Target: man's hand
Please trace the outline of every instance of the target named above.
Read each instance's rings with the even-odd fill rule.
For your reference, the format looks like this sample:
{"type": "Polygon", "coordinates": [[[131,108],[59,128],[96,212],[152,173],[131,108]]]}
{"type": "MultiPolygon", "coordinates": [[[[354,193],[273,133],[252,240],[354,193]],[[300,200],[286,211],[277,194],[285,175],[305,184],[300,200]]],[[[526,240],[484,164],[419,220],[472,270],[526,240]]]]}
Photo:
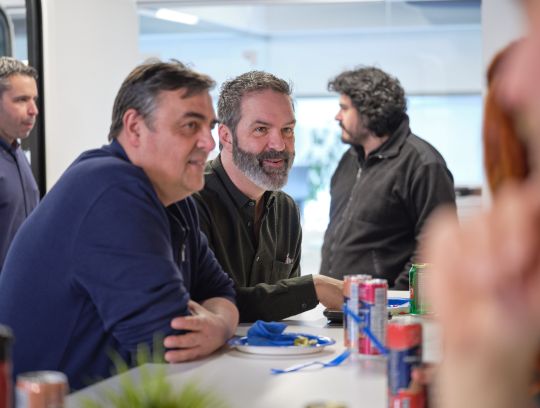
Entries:
{"type": "Polygon", "coordinates": [[[316,294],[319,301],[321,303],[326,307],[330,309],[341,309],[343,305],[343,281],[322,275],[313,275],[313,279],[315,287],[316,294]]]}
{"type": "Polygon", "coordinates": [[[238,311],[233,303],[223,298],[211,298],[203,302],[202,305],[190,300],[188,306],[193,315],[174,318],[171,322],[171,327],[178,330],[188,330],[187,334],[167,336],[164,340],[164,346],[170,350],[165,353],[165,360],[171,363],[187,361],[206,356],[221,347],[235,332],[238,322],[238,311]]]}

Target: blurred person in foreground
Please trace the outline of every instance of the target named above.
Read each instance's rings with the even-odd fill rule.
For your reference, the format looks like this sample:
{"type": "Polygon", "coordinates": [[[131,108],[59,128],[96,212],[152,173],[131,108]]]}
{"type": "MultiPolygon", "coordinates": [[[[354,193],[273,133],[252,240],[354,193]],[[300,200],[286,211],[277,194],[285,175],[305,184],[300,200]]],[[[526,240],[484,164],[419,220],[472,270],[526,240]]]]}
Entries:
{"type": "Polygon", "coordinates": [[[28,137],[34,126],[38,113],[37,102],[38,94],[36,82],[37,76],[36,70],[13,58],[7,57],[0,57],[0,273],[10,244],[20,226],[39,202],[39,192],[27,158],[21,148],[19,141],[28,137]]]}
{"type": "Polygon", "coordinates": [[[506,184],[512,181],[518,183],[526,179],[530,171],[529,166],[526,147],[523,140],[521,140],[516,129],[515,116],[500,102],[501,72],[505,62],[519,46],[519,42],[512,42],[494,57],[487,71],[487,79],[488,89],[485,97],[484,110],[483,131],[484,165],[486,176],[491,194],[495,195],[506,184]]]}
{"type": "Polygon", "coordinates": [[[293,199],[280,189],[286,184],[295,156],[294,141],[295,117],[290,85],[285,81],[269,73],[252,70],[222,84],[218,103],[220,154],[206,165],[204,189],[194,196],[197,202],[202,227],[219,262],[234,281],[241,321],[278,320],[312,309],[320,302],[333,309],[340,309],[343,302],[342,281],[319,275],[300,276],[300,264],[302,235],[299,210],[293,199]]]}
{"type": "Polygon", "coordinates": [[[130,365],[140,343],[152,347],[156,336],[163,335],[166,361],[179,362],[207,355],[223,345],[236,329],[238,318],[232,282],[219,265],[199,228],[195,204],[190,195],[202,188],[204,167],[208,154],[215,146],[210,132],[216,121],[209,90],[215,84],[211,78],[190,69],[178,62],[151,61],[135,68],[123,82],[115,100],[109,136],[110,144],[84,153],[69,167],[20,229],[9,251],[0,281],[0,323],[12,327],[16,340],[13,349],[14,376],[22,372],[40,370],[57,370],[66,373],[73,389],[79,389],[91,381],[111,375],[112,362],[108,356],[113,351],[130,365]]]}
{"type": "Polygon", "coordinates": [[[426,141],[413,134],[410,128],[405,93],[398,79],[375,67],[364,67],[343,72],[329,82],[329,90],[339,93],[339,111],[335,117],[342,130],[342,142],[352,146],[343,155],[331,180],[330,220],[324,237],[320,274],[342,279],[346,274],[366,274],[387,280],[391,289],[408,290],[410,264],[421,262],[417,257],[417,249],[422,237],[424,224],[434,209],[441,205],[448,204],[455,206],[455,198],[453,178],[443,158],[437,150],[426,141]]]}
{"type": "Polygon", "coordinates": [[[429,227],[426,256],[434,264],[431,286],[431,295],[434,308],[443,327],[444,343],[444,357],[438,376],[438,402],[442,408],[472,407],[479,408],[532,407],[530,385],[534,376],[540,342],[540,181],[539,177],[540,145],[540,21],[540,3],[536,0],[524,2],[530,21],[529,34],[505,58],[501,70],[500,86],[496,92],[499,101],[512,117],[527,149],[529,172],[526,181],[505,186],[496,194],[492,208],[461,228],[446,214],[440,214],[429,227]]]}

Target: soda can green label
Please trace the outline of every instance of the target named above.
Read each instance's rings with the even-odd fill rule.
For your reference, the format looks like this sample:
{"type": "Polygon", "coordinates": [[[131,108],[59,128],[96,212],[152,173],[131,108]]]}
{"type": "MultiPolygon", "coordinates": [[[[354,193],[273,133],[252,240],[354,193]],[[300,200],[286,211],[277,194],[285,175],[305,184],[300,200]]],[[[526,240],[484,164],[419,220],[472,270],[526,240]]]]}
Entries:
{"type": "Polygon", "coordinates": [[[409,274],[410,305],[410,314],[424,314],[429,313],[429,308],[427,302],[426,274],[428,273],[429,265],[427,264],[413,264],[410,269],[409,274]]]}

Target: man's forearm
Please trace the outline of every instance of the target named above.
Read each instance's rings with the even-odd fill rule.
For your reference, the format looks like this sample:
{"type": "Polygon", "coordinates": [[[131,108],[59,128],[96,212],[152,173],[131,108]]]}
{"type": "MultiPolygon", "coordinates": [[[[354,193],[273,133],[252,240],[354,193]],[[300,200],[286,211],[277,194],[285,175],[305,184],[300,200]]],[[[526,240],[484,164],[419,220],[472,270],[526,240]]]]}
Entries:
{"type": "Polygon", "coordinates": [[[233,336],[236,330],[237,326],[239,322],[239,313],[237,308],[235,304],[229,300],[224,298],[218,297],[207,299],[201,303],[202,306],[222,319],[224,326],[227,339],[233,336]]]}

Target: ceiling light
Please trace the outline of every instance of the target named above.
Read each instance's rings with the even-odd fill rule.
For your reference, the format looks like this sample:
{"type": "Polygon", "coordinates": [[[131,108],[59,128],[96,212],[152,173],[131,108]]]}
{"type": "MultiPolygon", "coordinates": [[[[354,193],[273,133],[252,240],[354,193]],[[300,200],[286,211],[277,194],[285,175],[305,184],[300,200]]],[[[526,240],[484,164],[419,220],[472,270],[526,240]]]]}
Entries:
{"type": "Polygon", "coordinates": [[[155,17],[161,19],[175,22],[190,25],[196,25],[200,19],[197,16],[164,8],[160,8],[155,12],[155,17]]]}

